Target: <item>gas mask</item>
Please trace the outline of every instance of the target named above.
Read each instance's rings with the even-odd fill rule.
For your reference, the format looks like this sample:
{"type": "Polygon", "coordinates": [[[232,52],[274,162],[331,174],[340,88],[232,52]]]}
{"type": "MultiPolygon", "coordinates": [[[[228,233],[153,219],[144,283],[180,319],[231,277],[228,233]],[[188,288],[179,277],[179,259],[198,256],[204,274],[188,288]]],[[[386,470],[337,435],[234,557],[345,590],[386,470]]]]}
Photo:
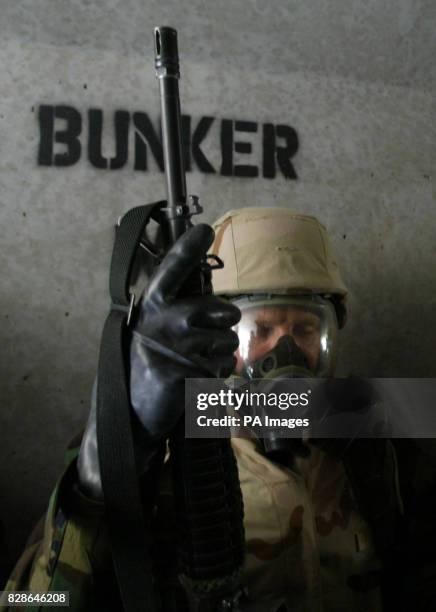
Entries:
{"type": "MultiPolygon", "coordinates": [[[[255,295],[246,296],[232,300],[241,311],[241,320],[235,328],[240,342],[236,357],[235,375],[249,380],[258,379],[268,380],[290,378],[322,378],[332,376],[336,363],[338,325],[334,307],[331,301],[316,295],[269,296],[255,295]]],[[[280,461],[280,456],[289,452],[292,440],[275,437],[272,433],[263,439],[265,452],[273,458],[280,461]]]]}
{"type": "Polygon", "coordinates": [[[237,354],[236,374],[248,379],[267,378],[327,377],[333,374],[336,358],[338,325],[334,308],[330,300],[316,296],[261,296],[255,295],[232,300],[241,311],[241,320],[235,328],[240,342],[237,354]]]}

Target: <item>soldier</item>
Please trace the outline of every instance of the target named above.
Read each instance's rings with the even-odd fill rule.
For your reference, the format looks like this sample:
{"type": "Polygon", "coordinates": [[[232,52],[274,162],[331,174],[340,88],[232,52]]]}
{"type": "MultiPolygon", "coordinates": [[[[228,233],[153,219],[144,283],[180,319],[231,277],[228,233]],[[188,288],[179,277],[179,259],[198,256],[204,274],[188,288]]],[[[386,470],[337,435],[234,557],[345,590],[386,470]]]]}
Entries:
{"type": "MultiPolygon", "coordinates": [[[[130,391],[135,420],[135,448],[149,505],[155,509],[156,566],[163,589],[163,612],[184,609],[172,562],[174,521],[171,509],[172,488],[167,466],[160,472],[165,442],[184,410],[184,378],[204,375],[199,363],[223,378],[234,372],[244,376],[263,376],[266,365],[262,358],[277,351],[280,374],[292,375],[298,367],[305,375],[327,377],[334,373],[338,331],[346,323],[346,292],[324,228],[314,217],[294,214],[284,208],[245,208],[227,213],[215,223],[215,238],[209,226],[199,225],[184,234],[163,261],[143,299],[130,346],[130,391]],[[225,268],[214,273],[215,296],[178,299],[176,291],[213,245],[211,250],[225,261],[225,268]]],[[[357,440],[348,445],[299,442],[276,454],[262,440],[237,438],[232,441],[244,500],[246,540],[243,581],[254,610],[317,612],[401,610],[391,585],[398,577],[399,530],[403,524],[394,447],[386,440],[357,440]]],[[[94,392],[90,416],[82,441],[76,440],[69,451],[69,463],[52,496],[44,524],[37,526],[5,589],[40,591],[69,590],[71,610],[120,609],[104,518],[104,506],[97,455],[94,392]]]]}

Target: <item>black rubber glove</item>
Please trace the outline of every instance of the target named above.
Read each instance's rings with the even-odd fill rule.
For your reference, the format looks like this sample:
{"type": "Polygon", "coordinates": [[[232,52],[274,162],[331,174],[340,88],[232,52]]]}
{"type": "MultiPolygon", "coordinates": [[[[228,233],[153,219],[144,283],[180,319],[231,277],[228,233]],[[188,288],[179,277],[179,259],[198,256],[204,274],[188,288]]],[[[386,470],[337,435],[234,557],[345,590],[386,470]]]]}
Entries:
{"type": "MultiPolygon", "coordinates": [[[[214,233],[211,227],[203,224],[192,228],[179,239],[161,262],[140,302],[139,315],[133,327],[130,344],[130,392],[133,411],[133,435],[139,473],[147,470],[162,442],[166,439],[184,412],[185,378],[227,377],[233,372],[236,360],[233,354],[238,346],[238,336],[231,328],[240,320],[240,312],[237,307],[213,295],[183,297],[183,288],[188,278],[200,265],[213,241],[214,233]]],[[[95,406],[93,406],[85,432],[78,460],[79,481],[81,490],[87,495],[95,499],[102,499],[96,435],[95,406]]]]}

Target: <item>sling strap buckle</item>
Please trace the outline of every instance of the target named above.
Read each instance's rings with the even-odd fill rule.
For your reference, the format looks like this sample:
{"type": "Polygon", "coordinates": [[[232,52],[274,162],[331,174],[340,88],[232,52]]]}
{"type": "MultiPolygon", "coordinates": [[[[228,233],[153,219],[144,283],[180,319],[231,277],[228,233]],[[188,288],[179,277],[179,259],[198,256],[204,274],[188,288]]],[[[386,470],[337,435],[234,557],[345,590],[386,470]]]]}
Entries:
{"type": "Polygon", "coordinates": [[[128,305],[116,303],[117,302],[112,302],[111,306],[111,310],[115,310],[123,312],[127,315],[126,322],[126,326],[129,327],[135,304],[136,296],[132,291],[129,298],[129,303],[128,305]]]}

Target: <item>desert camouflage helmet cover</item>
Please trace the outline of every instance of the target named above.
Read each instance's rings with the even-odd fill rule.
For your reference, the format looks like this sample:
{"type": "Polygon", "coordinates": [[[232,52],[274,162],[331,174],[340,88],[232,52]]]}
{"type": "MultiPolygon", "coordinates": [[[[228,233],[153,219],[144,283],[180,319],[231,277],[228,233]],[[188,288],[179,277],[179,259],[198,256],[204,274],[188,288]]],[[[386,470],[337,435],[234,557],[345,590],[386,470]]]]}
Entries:
{"type": "Polygon", "coordinates": [[[315,217],[294,213],[285,208],[271,207],[248,207],[230,211],[218,219],[213,225],[216,235],[211,251],[222,259],[225,264],[224,269],[214,271],[213,276],[214,291],[218,295],[235,296],[233,295],[266,293],[279,294],[314,294],[335,296],[343,311],[347,291],[332,252],[326,229],[315,217]]]}

